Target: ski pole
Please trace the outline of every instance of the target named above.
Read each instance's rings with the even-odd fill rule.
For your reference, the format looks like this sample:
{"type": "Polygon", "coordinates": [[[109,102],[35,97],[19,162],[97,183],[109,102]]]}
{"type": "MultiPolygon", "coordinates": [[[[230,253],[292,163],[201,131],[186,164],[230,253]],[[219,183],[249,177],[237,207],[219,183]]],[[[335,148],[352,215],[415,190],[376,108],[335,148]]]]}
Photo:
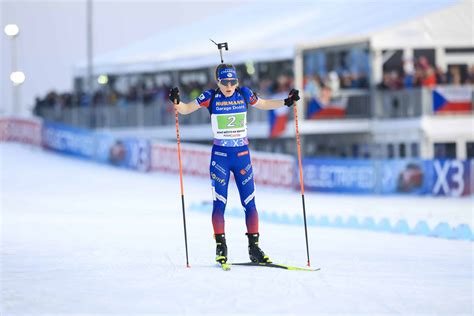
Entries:
{"type": "Polygon", "coordinates": [[[310,261],[309,252],[308,239],[307,224],[305,206],[304,189],[303,174],[301,154],[301,145],[299,131],[298,123],[297,104],[295,100],[293,108],[294,110],[294,116],[296,136],[297,146],[298,161],[300,181],[300,185],[302,197],[303,215],[304,220],[305,236],[306,243],[307,259],[307,264],[309,268],[310,266],[310,261]]]}
{"type": "Polygon", "coordinates": [[[185,241],[186,259],[186,268],[190,268],[188,257],[187,235],[186,224],[185,210],[184,193],[183,181],[182,172],[182,164],[181,157],[180,142],[179,125],[178,112],[175,106],[175,117],[176,129],[177,143],[178,159],[179,165],[180,183],[181,193],[182,211],[183,217],[184,237],[185,241]]]}

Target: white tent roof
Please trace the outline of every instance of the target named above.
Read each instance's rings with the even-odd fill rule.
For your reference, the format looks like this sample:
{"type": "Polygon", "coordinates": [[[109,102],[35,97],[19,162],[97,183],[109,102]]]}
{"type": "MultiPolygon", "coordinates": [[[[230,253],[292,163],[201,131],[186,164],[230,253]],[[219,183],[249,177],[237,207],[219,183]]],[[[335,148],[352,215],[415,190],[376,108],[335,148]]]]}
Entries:
{"type": "Polygon", "coordinates": [[[371,38],[371,43],[374,48],[381,48],[385,49],[394,48],[400,48],[400,42],[405,47],[423,48],[426,47],[474,47],[474,19],[473,21],[474,3],[472,0],[465,0],[461,2],[447,7],[442,10],[435,11],[424,16],[390,28],[374,32],[371,38]]]}
{"type": "MultiPolygon", "coordinates": [[[[236,64],[250,60],[255,61],[279,60],[293,57],[297,46],[364,37],[371,40],[373,46],[386,48],[424,45],[434,47],[440,45],[473,46],[472,0],[398,0],[390,1],[356,0],[351,1],[337,0],[317,0],[309,2],[271,2],[261,1],[246,3],[236,9],[220,13],[203,21],[177,28],[169,32],[158,34],[146,40],[134,43],[122,49],[94,58],[94,73],[125,73],[159,71],[205,67],[219,63],[219,55],[217,50],[209,40],[210,37],[217,42],[229,42],[229,51],[224,51],[224,61],[236,64]]],[[[87,66],[83,63],[77,67],[76,75],[84,74],[87,66]]]]}

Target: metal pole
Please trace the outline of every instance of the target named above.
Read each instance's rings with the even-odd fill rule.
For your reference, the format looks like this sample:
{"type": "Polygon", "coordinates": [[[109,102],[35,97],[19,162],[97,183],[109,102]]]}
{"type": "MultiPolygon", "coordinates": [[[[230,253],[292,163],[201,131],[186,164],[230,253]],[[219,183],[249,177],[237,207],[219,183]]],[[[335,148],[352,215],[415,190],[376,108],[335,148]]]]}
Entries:
{"type": "Polygon", "coordinates": [[[177,107],[174,108],[175,112],[175,119],[176,131],[177,141],[178,161],[179,165],[180,185],[181,192],[182,212],[184,232],[185,245],[186,259],[186,267],[190,269],[190,266],[188,256],[187,232],[186,226],[185,207],[184,193],[183,176],[182,166],[181,153],[180,141],[179,124],[178,112],[176,108],[177,107]]]}
{"type": "MultiPolygon", "coordinates": [[[[11,73],[18,71],[17,58],[17,52],[16,39],[18,35],[16,35],[11,37],[11,73]]],[[[14,83],[12,87],[12,104],[13,106],[12,111],[13,115],[18,115],[19,113],[19,94],[18,96],[19,90],[19,85],[18,85],[14,83]]]]}
{"type": "Polygon", "coordinates": [[[302,198],[303,216],[304,221],[305,237],[306,244],[307,260],[307,266],[310,267],[309,245],[308,240],[307,222],[306,217],[305,201],[304,194],[304,190],[303,173],[301,153],[301,144],[298,123],[297,105],[295,101],[294,107],[293,105],[294,112],[295,130],[297,145],[298,162],[300,181],[300,186],[302,198]]]}
{"type": "Polygon", "coordinates": [[[88,92],[91,99],[90,100],[92,103],[93,87],[93,48],[93,0],[87,0],[86,16],[87,36],[87,74],[88,92]]]}

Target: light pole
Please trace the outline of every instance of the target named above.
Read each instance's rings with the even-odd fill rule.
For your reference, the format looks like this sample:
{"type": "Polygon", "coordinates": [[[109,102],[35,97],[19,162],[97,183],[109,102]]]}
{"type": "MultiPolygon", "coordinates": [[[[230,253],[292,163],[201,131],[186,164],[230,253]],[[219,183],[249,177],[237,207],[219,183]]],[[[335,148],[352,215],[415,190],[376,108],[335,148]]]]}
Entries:
{"type": "Polygon", "coordinates": [[[86,5],[86,22],[87,50],[87,87],[91,100],[92,100],[94,85],[94,80],[93,57],[93,0],[87,0],[86,5]]]}
{"type": "Polygon", "coordinates": [[[25,81],[26,77],[24,73],[18,70],[17,59],[17,54],[16,39],[20,32],[18,25],[14,24],[8,24],[4,27],[4,31],[7,36],[11,38],[11,68],[10,79],[13,84],[13,114],[16,115],[20,114],[20,106],[19,108],[20,97],[19,93],[20,85],[25,81]]]}

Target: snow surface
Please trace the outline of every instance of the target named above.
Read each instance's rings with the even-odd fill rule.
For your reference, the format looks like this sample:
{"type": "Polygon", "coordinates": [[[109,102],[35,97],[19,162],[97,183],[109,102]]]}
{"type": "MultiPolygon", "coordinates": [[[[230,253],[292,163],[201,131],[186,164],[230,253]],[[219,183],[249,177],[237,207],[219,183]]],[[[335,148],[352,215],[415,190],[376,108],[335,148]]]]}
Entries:
{"type": "MultiPolygon", "coordinates": [[[[0,147],[1,197],[0,315],[156,315],[160,314],[213,315],[238,314],[247,315],[400,314],[473,315],[473,242],[329,228],[309,227],[310,254],[312,266],[323,268],[318,272],[304,272],[254,267],[235,267],[229,272],[224,272],[214,264],[214,245],[210,215],[188,210],[186,214],[188,233],[190,268],[186,268],[179,183],[178,176],[171,174],[143,174],[46,152],[26,145],[1,143],[0,147]]],[[[472,222],[472,199],[449,199],[326,195],[306,193],[308,214],[327,211],[337,206],[349,212],[363,211],[402,215],[398,212],[414,212],[418,218],[426,216],[472,222]]],[[[303,227],[260,222],[261,246],[275,262],[303,266],[307,263],[303,227]]],[[[257,187],[257,207],[280,211],[301,212],[301,195],[296,192],[257,187]]],[[[231,261],[247,261],[245,227],[243,217],[227,217],[226,230],[231,261]]],[[[184,177],[186,205],[210,199],[208,180],[184,177]]],[[[231,184],[229,192],[229,204],[238,206],[235,184],[231,184]]]]}

